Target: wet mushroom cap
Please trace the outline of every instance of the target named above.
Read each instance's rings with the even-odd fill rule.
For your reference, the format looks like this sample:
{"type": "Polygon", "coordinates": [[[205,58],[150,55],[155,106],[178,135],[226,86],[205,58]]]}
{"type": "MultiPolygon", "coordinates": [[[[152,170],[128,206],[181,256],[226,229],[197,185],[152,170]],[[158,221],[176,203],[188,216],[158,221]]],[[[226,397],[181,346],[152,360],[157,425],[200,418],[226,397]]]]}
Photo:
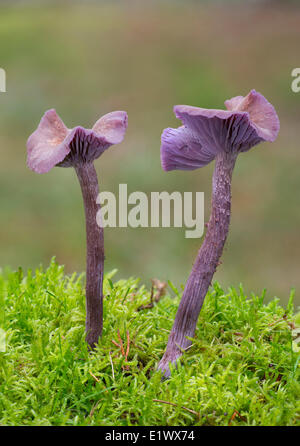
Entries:
{"type": "Polygon", "coordinates": [[[183,105],[178,105],[173,108],[176,116],[184,125],[176,129],[170,128],[165,129],[161,138],[161,163],[164,170],[192,170],[204,166],[213,160],[220,151],[240,153],[246,151],[263,141],[275,141],[279,131],[279,119],[273,106],[259,93],[253,90],[246,96],[238,96],[224,102],[228,110],[208,109],[183,105]]]}
{"type": "Polygon", "coordinates": [[[45,173],[51,170],[54,166],[67,167],[73,167],[79,164],[90,162],[96,159],[108,148],[112,145],[120,143],[123,139],[127,128],[128,120],[126,112],[122,111],[118,111],[109,113],[100,118],[90,130],[79,126],[69,130],[53,108],[46,112],[42,118],[36,131],[28,138],[27,145],[27,163],[29,168],[38,173],[45,173]]]}

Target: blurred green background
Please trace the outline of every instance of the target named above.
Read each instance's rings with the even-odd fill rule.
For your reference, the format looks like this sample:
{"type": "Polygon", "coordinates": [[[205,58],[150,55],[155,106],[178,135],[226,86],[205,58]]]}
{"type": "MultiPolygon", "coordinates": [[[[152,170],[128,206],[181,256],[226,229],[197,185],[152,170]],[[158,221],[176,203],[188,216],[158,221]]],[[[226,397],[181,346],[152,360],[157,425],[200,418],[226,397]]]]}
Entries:
{"type": "MultiPolygon", "coordinates": [[[[99,174],[101,190],[117,192],[119,183],[128,183],[128,191],[204,191],[208,220],[213,164],[193,172],[163,172],[160,165],[160,136],[163,128],[180,125],[172,113],[173,104],[187,104],[204,107],[223,108],[223,101],[235,95],[245,95],[252,87],[265,95],[276,106],[281,122],[280,135],[275,143],[261,145],[238,158],[233,180],[233,213],[229,237],[220,267],[215,277],[225,287],[242,282],[246,292],[258,292],[267,287],[267,299],[275,295],[286,303],[291,288],[296,287],[296,301],[299,305],[300,276],[299,272],[300,180],[299,114],[300,95],[291,91],[291,70],[299,65],[300,13],[299,2],[251,2],[146,1],[43,2],[0,2],[0,65],[7,72],[7,93],[0,93],[0,265],[27,268],[49,263],[50,258],[55,255],[59,263],[66,264],[66,272],[81,271],[85,269],[85,237],[83,208],[78,182],[73,170],[56,168],[46,175],[38,175],[26,168],[26,140],[37,125],[45,110],[54,107],[69,128],[78,124],[89,127],[102,115],[113,110],[126,110],[129,115],[129,128],[123,143],[108,150],[95,164],[99,174]]],[[[178,287],[186,280],[201,242],[197,239],[184,239],[184,229],[105,229],[106,271],[118,268],[118,277],[138,276],[149,286],[150,278],[169,279],[178,287]]]]}

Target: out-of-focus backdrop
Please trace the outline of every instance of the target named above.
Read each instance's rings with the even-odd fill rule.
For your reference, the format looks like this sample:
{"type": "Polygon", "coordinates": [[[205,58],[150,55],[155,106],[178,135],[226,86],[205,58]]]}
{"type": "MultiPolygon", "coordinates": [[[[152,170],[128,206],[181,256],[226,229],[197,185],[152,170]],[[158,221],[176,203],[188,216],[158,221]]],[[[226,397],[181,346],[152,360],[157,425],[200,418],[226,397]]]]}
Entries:
{"type": "MultiPolygon", "coordinates": [[[[172,113],[173,104],[186,104],[204,107],[223,108],[223,101],[233,96],[247,94],[252,87],[265,95],[276,106],[281,122],[280,135],[275,143],[260,145],[239,157],[233,179],[233,211],[229,237],[220,267],[215,277],[224,287],[237,286],[242,282],[247,293],[267,288],[267,299],[275,295],[286,303],[292,286],[296,288],[296,301],[299,305],[300,275],[299,266],[300,228],[300,95],[291,91],[291,69],[300,66],[300,2],[276,1],[149,1],[47,1],[0,2],[0,66],[7,71],[7,92],[0,95],[0,265],[26,269],[48,264],[52,255],[65,266],[68,273],[85,269],[85,234],[83,208],[78,182],[72,169],[56,168],[46,175],[38,175],[26,168],[26,139],[35,128],[46,109],[55,108],[68,126],[82,125],[89,127],[103,114],[115,110],[126,110],[129,115],[129,127],[123,143],[108,150],[96,163],[102,190],[117,192],[119,183],[128,183],[128,191],[204,191],[206,216],[208,220],[213,164],[193,172],[163,172],[160,165],[160,136],[163,128],[180,125],[172,113]]],[[[106,270],[118,269],[118,277],[137,276],[149,286],[150,278],[169,279],[178,287],[186,280],[202,240],[184,238],[184,229],[124,229],[105,230],[106,270]]]]}

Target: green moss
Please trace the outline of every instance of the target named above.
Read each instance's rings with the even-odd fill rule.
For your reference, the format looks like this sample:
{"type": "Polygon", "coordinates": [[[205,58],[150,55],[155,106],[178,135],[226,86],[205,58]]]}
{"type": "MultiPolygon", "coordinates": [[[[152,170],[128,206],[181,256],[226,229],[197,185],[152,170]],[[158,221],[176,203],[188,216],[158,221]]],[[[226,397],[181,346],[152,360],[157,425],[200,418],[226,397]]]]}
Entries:
{"type": "Polygon", "coordinates": [[[297,338],[297,320],[293,315],[292,294],[287,308],[283,308],[277,299],[264,305],[264,294],[247,298],[241,289],[224,292],[217,283],[210,290],[201,313],[193,345],[168,381],[161,382],[160,374],[155,372],[157,362],[163,353],[178,303],[179,297],[164,296],[153,308],[136,312],[137,308],[149,301],[150,292],[135,279],[113,281],[114,271],[105,277],[105,315],[103,339],[95,353],[88,354],[84,339],[84,289],[83,276],[64,276],[64,269],[53,260],[46,272],[41,268],[23,278],[22,270],[15,272],[5,271],[0,276],[0,303],[2,310],[0,326],[6,333],[6,351],[0,353],[0,425],[229,425],[299,425],[300,408],[299,357],[297,338]],[[118,330],[123,341],[126,354],[128,333],[131,341],[127,362],[115,343],[119,343],[118,330]],[[154,400],[163,400],[171,405],[154,400]]]}

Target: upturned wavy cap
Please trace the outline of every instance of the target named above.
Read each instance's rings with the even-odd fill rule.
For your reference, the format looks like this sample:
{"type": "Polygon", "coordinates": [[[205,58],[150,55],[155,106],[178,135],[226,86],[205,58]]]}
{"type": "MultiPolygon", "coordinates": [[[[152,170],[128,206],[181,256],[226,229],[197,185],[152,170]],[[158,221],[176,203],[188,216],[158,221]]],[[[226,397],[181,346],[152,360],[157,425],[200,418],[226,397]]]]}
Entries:
{"type": "Polygon", "coordinates": [[[277,137],[280,126],[277,114],[273,106],[258,92],[253,90],[246,96],[237,96],[224,102],[227,110],[207,109],[183,105],[178,105],[173,108],[176,116],[184,125],[176,129],[168,128],[163,131],[161,139],[161,163],[164,171],[177,170],[193,170],[206,165],[212,161],[220,151],[240,153],[247,151],[261,142],[266,141],[273,142],[277,137]]]}
{"type": "Polygon", "coordinates": [[[51,170],[54,166],[67,167],[75,166],[84,163],[91,162],[96,159],[108,148],[112,145],[122,142],[127,128],[128,117],[125,111],[117,111],[109,113],[100,118],[90,130],[79,126],[69,130],[53,108],[46,112],[42,118],[36,131],[28,138],[27,145],[27,163],[29,168],[38,173],[45,173],[51,170]]]}

